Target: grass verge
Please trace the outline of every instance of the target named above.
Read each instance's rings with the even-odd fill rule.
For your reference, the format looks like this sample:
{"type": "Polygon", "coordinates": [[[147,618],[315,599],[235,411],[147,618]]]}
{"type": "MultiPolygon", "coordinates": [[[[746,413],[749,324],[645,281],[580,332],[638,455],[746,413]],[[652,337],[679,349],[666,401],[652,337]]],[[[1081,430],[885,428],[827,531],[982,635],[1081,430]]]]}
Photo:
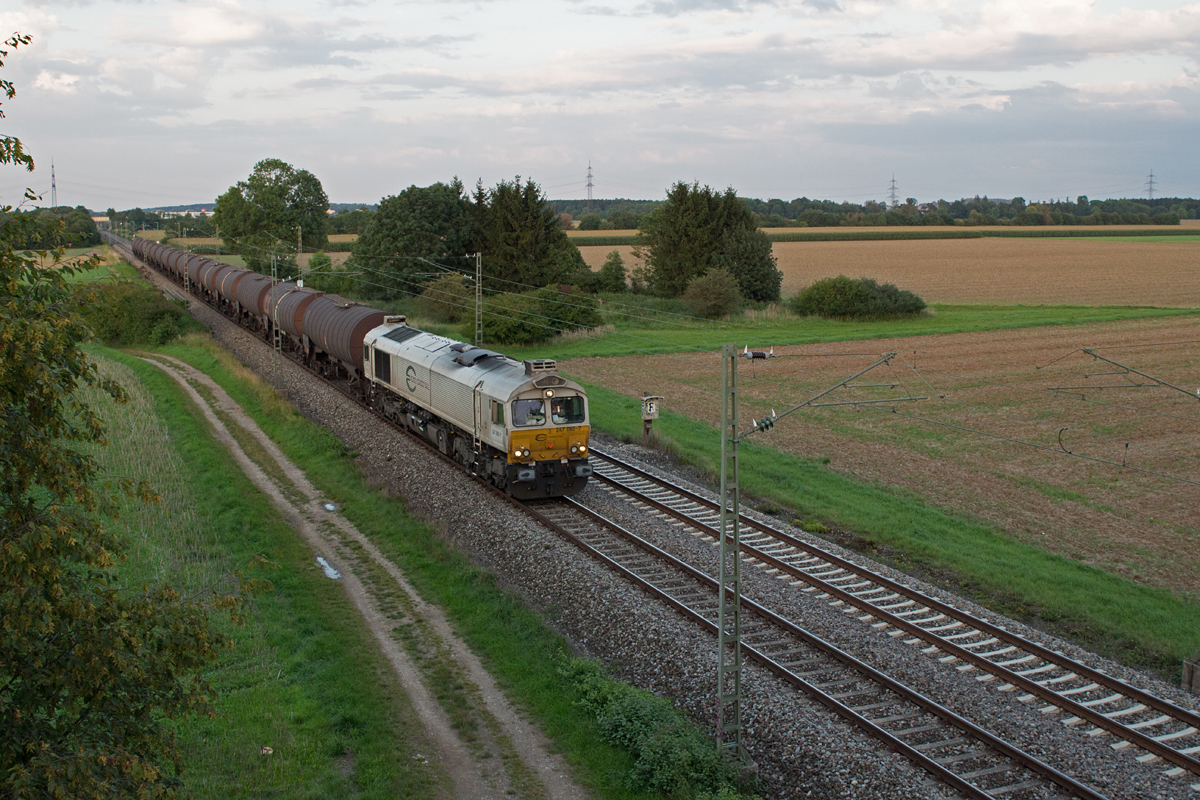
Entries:
{"type": "MultiPolygon", "coordinates": [[[[862,550],[884,549],[895,554],[898,567],[914,571],[995,610],[1076,640],[1091,649],[1178,680],[1181,661],[1200,646],[1200,604],[1187,601],[1166,590],[1147,587],[1010,539],[985,522],[932,508],[919,499],[882,487],[863,484],[826,469],[818,460],[792,456],[751,441],[740,445],[740,485],[746,493],[857,533],[862,550]]],[[[683,460],[712,476],[719,467],[719,442],[715,428],[665,411],[654,425],[658,439],[683,460]]],[[[586,383],[594,428],[628,441],[641,441],[640,401],[586,383]]]]}
{"type": "Polygon", "coordinates": [[[212,377],[246,410],[290,459],[303,466],[310,480],[390,559],[402,569],[423,598],[444,608],[459,634],[479,656],[511,698],[534,717],[557,748],[576,766],[576,779],[590,787],[598,798],[622,800],[653,796],[630,790],[626,782],[636,763],[629,753],[605,742],[596,720],[576,703],[580,695],[556,667],[569,648],[516,594],[502,588],[494,577],[446,544],[430,526],[409,518],[400,500],[388,498],[367,483],[353,457],[330,431],[308,421],[207,337],[193,337],[155,350],[189,363],[212,377]]]}
{"type": "Polygon", "coordinates": [[[228,629],[237,646],[222,657],[207,675],[219,692],[217,718],[182,720],[178,729],[186,762],[185,782],[196,797],[439,797],[441,778],[422,764],[420,726],[380,652],[336,583],[323,577],[308,549],[260,492],[252,487],[178,385],[154,367],[117,351],[94,347],[93,352],[109,362],[135,399],[130,405],[107,408],[113,446],[103,455],[111,472],[145,474],[165,497],[162,505],[129,509],[119,522],[133,552],[121,571],[129,582],[164,580],[196,590],[226,581],[231,570],[242,568],[261,552],[280,567],[267,574],[275,589],[258,597],[246,627],[228,629]],[[263,745],[274,749],[271,756],[261,755],[263,745]]]}
{"type": "Polygon", "coordinates": [[[614,310],[645,317],[655,312],[642,309],[638,296],[631,296],[628,309],[609,303],[605,306],[606,321],[615,323],[617,331],[592,338],[567,335],[530,347],[504,347],[504,351],[515,358],[560,358],[615,356],[649,353],[672,353],[698,350],[719,351],[719,341],[735,341],[753,346],[808,344],[1035,327],[1090,324],[1146,318],[1195,315],[1199,310],[1122,306],[1109,307],[934,305],[933,313],[896,320],[850,321],[780,315],[765,323],[743,316],[713,323],[687,319],[682,325],[678,316],[650,325],[635,319],[618,317],[614,310]]]}

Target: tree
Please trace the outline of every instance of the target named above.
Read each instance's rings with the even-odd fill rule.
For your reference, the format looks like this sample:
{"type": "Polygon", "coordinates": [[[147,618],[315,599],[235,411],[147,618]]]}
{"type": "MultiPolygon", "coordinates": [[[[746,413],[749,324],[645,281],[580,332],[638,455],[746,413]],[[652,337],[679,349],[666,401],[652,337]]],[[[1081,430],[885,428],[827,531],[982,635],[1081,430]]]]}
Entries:
{"type": "MultiPolygon", "coordinates": [[[[226,640],[208,624],[209,604],[182,599],[169,587],[120,587],[113,567],[122,557],[122,543],[102,527],[103,520],[115,515],[120,495],[153,500],[152,490],[140,482],[103,480],[94,461],[80,446],[104,442],[105,424],[77,393],[83,386],[97,386],[119,401],[125,397],[119,385],[102,379],[79,344],[89,336],[80,302],[66,282],[72,268],[40,269],[27,244],[43,233],[33,216],[2,208],[8,217],[0,228],[0,583],[0,797],[170,797],[181,784],[163,765],[180,768],[180,751],[167,720],[184,713],[209,711],[210,688],[196,671],[211,662],[226,640]]],[[[0,137],[0,163],[33,168],[33,162],[15,137],[0,137]]],[[[14,35],[5,42],[11,49],[28,43],[30,38],[14,35]]],[[[12,83],[0,80],[0,89],[11,99],[12,83]]],[[[233,607],[237,601],[227,597],[219,603],[233,607]]],[[[63,251],[49,254],[57,262],[63,251]]]]}
{"type": "Polygon", "coordinates": [[[491,191],[484,191],[481,181],[477,183],[470,204],[474,224],[475,251],[483,253],[483,274],[500,285],[491,287],[501,291],[513,291],[523,284],[527,287],[570,282],[571,276],[587,269],[579,250],[571,241],[558,223],[558,219],[538,185],[531,180],[522,185],[519,175],[512,182],[500,181],[491,191]]]}
{"type": "Polygon", "coordinates": [[[749,299],[759,301],[778,300],[781,277],[766,235],[757,229],[754,213],[738,198],[731,187],[720,195],[709,187],[680,182],[669,190],[665,205],[641,218],[635,254],[646,262],[654,294],[665,297],[681,295],[692,280],[714,267],[725,268],[737,278],[742,294],[749,299]]]}
{"type": "Polygon", "coordinates": [[[272,257],[283,259],[290,265],[295,263],[297,235],[301,234],[303,249],[323,249],[328,243],[328,199],[319,180],[307,170],[300,170],[278,159],[266,159],[257,163],[246,181],[240,181],[217,199],[213,219],[226,245],[243,256],[247,266],[260,272],[268,272],[272,257]]]}
{"type": "Polygon", "coordinates": [[[397,195],[383,198],[353,248],[353,261],[366,273],[365,282],[380,284],[371,293],[389,296],[420,293],[429,273],[439,271],[432,262],[460,269],[475,268],[462,259],[472,250],[473,221],[461,182],[456,178],[449,183],[436,183],[428,187],[411,186],[397,195]]]}
{"type": "Polygon", "coordinates": [[[613,250],[607,255],[606,259],[599,272],[598,290],[613,293],[623,293],[628,291],[626,269],[622,258],[618,250],[613,250]]]}

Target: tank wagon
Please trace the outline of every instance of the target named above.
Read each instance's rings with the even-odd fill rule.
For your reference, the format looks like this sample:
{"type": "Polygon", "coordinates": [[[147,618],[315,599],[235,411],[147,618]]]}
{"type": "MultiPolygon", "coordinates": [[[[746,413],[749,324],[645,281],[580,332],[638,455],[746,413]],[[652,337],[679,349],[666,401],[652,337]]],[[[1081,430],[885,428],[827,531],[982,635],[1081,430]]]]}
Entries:
{"type": "Polygon", "coordinates": [[[382,416],[410,430],[477,475],[518,499],[537,499],[575,494],[584,488],[592,472],[588,459],[589,424],[587,394],[580,385],[559,375],[554,360],[516,361],[498,353],[413,328],[401,317],[288,282],[274,283],[266,276],[152,242],[135,238],[129,246],[137,257],[242,325],[271,341],[277,331],[286,351],[356,394],[382,416]]]}

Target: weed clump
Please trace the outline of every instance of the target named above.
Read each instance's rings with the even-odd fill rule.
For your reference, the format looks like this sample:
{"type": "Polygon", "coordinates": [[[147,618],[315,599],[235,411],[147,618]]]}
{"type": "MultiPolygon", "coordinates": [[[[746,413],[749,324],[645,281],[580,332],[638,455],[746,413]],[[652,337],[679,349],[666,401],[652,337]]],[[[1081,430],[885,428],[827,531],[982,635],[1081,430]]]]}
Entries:
{"type": "Polygon", "coordinates": [[[145,344],[161,345],[176,339],[185,325],[183,303],[167,300],[158,290],[127,280],[101,282],[82,287],[76,291],[83,301],[83,319],[91,329],[95,338],[107,344],[121,346],[145,344]]]}
{"type": "Polygon", "coordinates": [[[596,717],[604,738],[632,753],[636,761],[628,779],[628,788],[635,791],[655,792],[670,797],[710,796],[737,800],[743,796],[736,788],[738,768],[722,759],[712,739],[700,730],[667,700],[610,678],[598,662],[583,659],[563,657],[558,671],[572,683],[582,697],[575,702],[596,717]]]}
{"type": "Polygon", "coordinates": [[[902,290],[892,284],[880,284],[870,278],[851,279],[840,275],[817,281],[796,295],[792,302],[795,312],[805,316],[817,316],[834,319],[889,319],[920,314],[926,310],[926,303],[913,292],[902,290]]]}

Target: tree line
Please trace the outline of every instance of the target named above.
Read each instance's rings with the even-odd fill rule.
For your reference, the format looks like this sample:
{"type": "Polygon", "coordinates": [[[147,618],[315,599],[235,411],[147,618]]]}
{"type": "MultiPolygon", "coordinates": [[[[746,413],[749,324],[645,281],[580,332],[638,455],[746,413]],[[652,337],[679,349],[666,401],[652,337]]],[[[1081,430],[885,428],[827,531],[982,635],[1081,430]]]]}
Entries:
{"type": "Polygon", "coordinates": [[[82,206],[75,207],[59,206],[61,207],[26,209],[10,208],[0,211],[0,227],[8,227],[15,218],[21,218],[23,247],[34,250],[51,250],[58,247],[75,248],[97,246],[102,242],[98,230],[89,210],[82,206]]]}

